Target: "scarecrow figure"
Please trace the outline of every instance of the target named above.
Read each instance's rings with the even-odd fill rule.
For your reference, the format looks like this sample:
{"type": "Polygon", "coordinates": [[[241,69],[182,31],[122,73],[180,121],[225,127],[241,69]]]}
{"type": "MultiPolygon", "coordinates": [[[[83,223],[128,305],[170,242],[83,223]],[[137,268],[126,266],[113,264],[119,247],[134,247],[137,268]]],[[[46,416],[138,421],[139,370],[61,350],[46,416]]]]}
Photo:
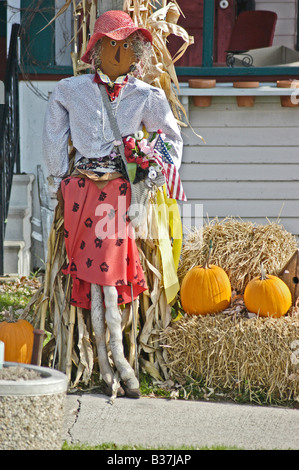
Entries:
{"type": "Polygon", "coordinates": [[[45,118],[43,146],[50,191],[56,195],[64,210],[64,234],[68,265],[63,269],[63,273],[72,277],[71,304],[91,310],[91,319],[96,339],[100,372],[106,385],[106,394],[112,395],[114,372],[109,362],[106,346],[106,323],[110,336],[110,346],[113,362],[120,376],[118,396],[125,395],[132,398],[140,397],[139,381],[124,355],[122,337],[120,305],[129,304],[147,288],[135,240],[134,229],[128,216],[133,185],[121,152],[122,147],[128,163],[134,158],[132,141],[140,140],[142,151],[135,166],[134,183],[142,181],[151,189],[162,184],[160,168],[156,159],[154,166],[150,165],[150,156],[154,157],[153,148],[143,137],[143,128],[151,135],[160,130],[171,147],[170,154],[173,163],[178,169],[181,163],[182,143],[180,131],[163,91],[135,78],[134,74],[151,60],[151,35],[148,30],[135,25],[129,15],[122,11],[109,11],[99,16],[82,60],[94,67],[94,73],[63,79],[56,86],[49,101],[45,118]],[[109,104],[116,119],[122,140],[117,140],[102,94],[104,90],[109,99],[109,104]],[[74,171],[68,176],[69,164],[68,147],[70,138],[76,151],[74,171]]]}

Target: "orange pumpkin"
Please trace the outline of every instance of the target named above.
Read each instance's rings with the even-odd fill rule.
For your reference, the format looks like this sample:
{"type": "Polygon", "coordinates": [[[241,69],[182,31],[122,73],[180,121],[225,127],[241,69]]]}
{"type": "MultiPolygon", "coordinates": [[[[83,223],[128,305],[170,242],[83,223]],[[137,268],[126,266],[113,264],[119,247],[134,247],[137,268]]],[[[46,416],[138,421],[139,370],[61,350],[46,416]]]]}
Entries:
{"type": "Polygon", "coordinates": [[[29,322],[23,319],[11,320],[0,322],[0,339],[4,344],[4,360],[7,362],[13,362],[30,364],[32,355],[34,336],[33,332],[34,328],[29,322]]]}
{"type": "Polygon", "coordinates": [[[209,264],[211,245],[207,260],[204,265],[193,267],[185,276],[182,283],[180,292],[182,307],[187,314],[194,315],[204,315],[210,313],[216,313],[222,311],[230,305],[231,297],[231,286],[230,281],[226,273],[221,267],[209,264]]]}
{"type": "Polygon", "coordinates": [[[262,265],[261,268],[261,275],[256,277],[249,282],[246,287],[244,293],[244,302],[249,312],[255,313],[262,317],[266,317],[270,316],[276,318],[283,316],[288,312],[292,304],[292,298],[290,290],[286,284],[279,278],[273,275],[266,274],[262,265]]]}

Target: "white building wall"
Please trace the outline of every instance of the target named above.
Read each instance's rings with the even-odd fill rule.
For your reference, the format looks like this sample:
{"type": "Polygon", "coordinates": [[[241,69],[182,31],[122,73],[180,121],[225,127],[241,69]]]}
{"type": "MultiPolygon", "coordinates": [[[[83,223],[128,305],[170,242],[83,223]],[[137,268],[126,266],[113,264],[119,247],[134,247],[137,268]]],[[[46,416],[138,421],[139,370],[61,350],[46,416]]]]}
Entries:
{"type": "Polygon", "coordinates": [[[256,97],[255,106],[251,108],[237,107],[236,97],[213,97],[212,105],[207,108],[194,107],[190,98],[189,118],[194,131],[204,137],[206,143],[202,143],[190,128],[183,130],[184,140],[184,148],[183,161],[180,173],[193,216],[197,205],[203,204],[203,216],[205,220],[217,217],[222,218],[233,216],[263,224],[267,223],[267,218],[272,221],[279,219],[286,229],[295,234],[299,234],[299,108],[281,108],[279,97],[256,97]]]}
{"type": "Polygon", "coordinates": [[[278,17],[275,34],[273,42],[273,45],[282,45],[294,49],[296,41],[297,17],[297,0],[256,0],[256,10],[268,10],[273,11],[277,13],[278,17]]]}
{"type": "MultiPolygon", "coordinates": [[[[32,221],[31,219],[32,229],[32,247],[31,251],[32,257],[32,268],[43,266],[44,258],[41,219],[37,175],[37,166],[40,165],[44,168],[44,164],[42,154],[42,140],[43,122],[49,95],[53,90],[57,82],[53,81],[41,81],[28,83],[21,80],[19,87],[20,119],[20,150],[21,172],[27,173],[35,175],[32,192],[33,198],[32,221]]],[[[46,177],[46,170],[44,170],[46,177]]]]}

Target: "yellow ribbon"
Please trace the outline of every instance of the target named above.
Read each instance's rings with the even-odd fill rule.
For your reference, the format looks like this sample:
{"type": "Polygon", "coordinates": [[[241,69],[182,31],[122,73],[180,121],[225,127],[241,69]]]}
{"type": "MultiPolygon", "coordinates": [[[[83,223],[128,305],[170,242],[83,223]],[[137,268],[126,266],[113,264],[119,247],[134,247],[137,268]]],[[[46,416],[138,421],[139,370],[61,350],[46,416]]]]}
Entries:
{"type": "Polygon", "coordinates": [[[167,197],[165,184],[163,187],[163,191],[157,191],[157,203],[154,208],[158,227],[159,247],[161,257],[163,272],[163,281],[167,302],[168,304],[173,301],[180,288],[177,273],[182,244],[182,225],[178,206],[176,200],[167,197]]]}

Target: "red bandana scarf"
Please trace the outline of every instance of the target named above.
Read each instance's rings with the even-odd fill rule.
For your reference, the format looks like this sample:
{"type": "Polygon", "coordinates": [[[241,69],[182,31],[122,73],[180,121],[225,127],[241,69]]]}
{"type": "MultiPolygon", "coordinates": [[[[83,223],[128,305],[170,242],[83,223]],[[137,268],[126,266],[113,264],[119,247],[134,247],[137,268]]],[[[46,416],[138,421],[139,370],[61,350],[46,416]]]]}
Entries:
{"type": "Polygon", "coordinates": [[[123,75],[119,77],[113,82],[110,80],[108,76],[103,73],[102,73],[100,69],[98,69],[96,75],[95,73],[94,81],[99,84],[104,84],[111,101],[114,101],[118,96],[121,90],[126,84],[128,80],[128,76],[127,75],[123,75]]]}

